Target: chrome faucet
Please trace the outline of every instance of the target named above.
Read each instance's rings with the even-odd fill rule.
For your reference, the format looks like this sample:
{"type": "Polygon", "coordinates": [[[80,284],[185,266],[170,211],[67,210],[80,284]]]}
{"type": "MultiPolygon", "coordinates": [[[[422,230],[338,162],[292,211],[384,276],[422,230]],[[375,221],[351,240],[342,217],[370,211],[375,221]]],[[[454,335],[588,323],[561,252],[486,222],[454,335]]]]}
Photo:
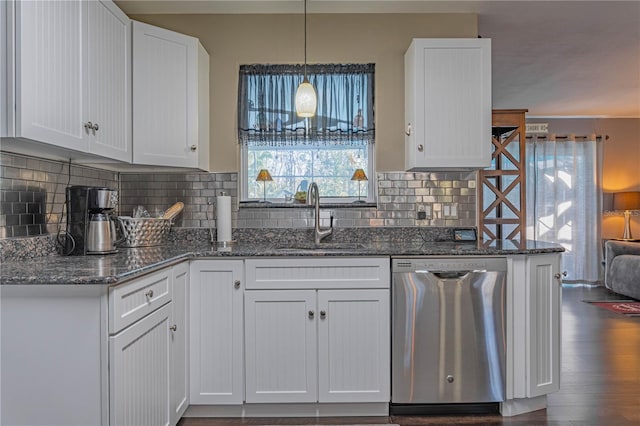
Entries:
{"type": "Polygon", "coordinates": [[[307,194],[307,204],[309,205],[313,203],[315,208],[315,217],[314,238],[314,242],[316,245],[320,244],[321,240],[326,237],[332,234],[333,229],[331,225],[328,229],[322,230],[320,228],[320,201],[319,190],[317,184],[313,181],[309,186],[307,194]]]}

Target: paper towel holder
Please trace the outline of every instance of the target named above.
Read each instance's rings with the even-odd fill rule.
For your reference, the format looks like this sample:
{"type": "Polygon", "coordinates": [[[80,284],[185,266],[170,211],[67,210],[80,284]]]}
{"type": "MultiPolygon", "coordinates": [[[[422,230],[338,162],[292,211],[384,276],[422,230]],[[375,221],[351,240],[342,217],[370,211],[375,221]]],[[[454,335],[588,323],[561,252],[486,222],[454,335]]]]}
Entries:
{"type": "MultiPolygon", "coordinates": [[[[218,251],[231,251],[231,249],[237,242],[238,241],[232,239],[230,240],[219,240],[215,241],[216,246],[218,251]]],[[[228,196],[229,194],[225,191],[220,191],[219,195],[222,196],[228,196]]],[[[218,208],[218,206],[216,202],[214,213],[215,214],[218,208]]],[[[213,240],[212,238],[212,242],[213,244],[213,240]]]]}
{"type": "MultiPolygon", "coordinates": [[[[216,245],[218,251],[231,251],[232,246],[237,243],[237,240],[222,241],[218,241],[214,239],[214,235],[213,228],[209,219],[208,213],[208,209],[205,209],[206,218],[209,223],[210,242],[212,245],[216,245]]],[[[216,213],[217,205],[208,200],[207,203],[208,205],[212,205],[213,213],[212,211],[213,217],[216,217],[216,213]]],[[[219,195],[223,196],[227,195],[226,191],[221,191],[219,195]]]]}

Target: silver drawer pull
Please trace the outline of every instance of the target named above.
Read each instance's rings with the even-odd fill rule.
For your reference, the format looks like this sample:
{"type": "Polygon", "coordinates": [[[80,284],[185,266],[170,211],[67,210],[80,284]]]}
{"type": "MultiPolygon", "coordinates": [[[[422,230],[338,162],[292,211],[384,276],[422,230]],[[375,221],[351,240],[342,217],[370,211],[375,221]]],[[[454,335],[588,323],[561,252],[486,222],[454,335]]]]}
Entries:
{"type": "Polygon", "coordinates": [[[177,330],[177,325],[175,324],[169,327],[169,328],[171,331],[176,332],[177,330]]]}
{"type": "Polygon", "coordinates": [[[153,290],[151,289],[149,290],[145,293],[146,298],[147,297],[148,298],[152,298],[154,294],[153,290]]]}

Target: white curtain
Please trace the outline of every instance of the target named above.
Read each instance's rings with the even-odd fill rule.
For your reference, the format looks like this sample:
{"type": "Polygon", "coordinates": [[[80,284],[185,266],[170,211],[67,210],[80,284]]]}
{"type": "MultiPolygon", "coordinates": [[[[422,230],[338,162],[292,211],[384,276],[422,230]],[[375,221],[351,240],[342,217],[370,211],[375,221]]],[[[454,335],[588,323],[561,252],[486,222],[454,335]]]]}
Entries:
{"type": "Polygon", "coordinates": [[[601,186],[600,143],[596,141],[595,135],[579,141],[572,137],[557,140],[551,135],[546,139],[535,138],[528,140],[526,146],[527,238],[561,244],[566,249],[562,257],[562,269],[568,272],[565,281],[574,282],[598,282],[600,278],[602,252],[600,238],[601,186]]]}

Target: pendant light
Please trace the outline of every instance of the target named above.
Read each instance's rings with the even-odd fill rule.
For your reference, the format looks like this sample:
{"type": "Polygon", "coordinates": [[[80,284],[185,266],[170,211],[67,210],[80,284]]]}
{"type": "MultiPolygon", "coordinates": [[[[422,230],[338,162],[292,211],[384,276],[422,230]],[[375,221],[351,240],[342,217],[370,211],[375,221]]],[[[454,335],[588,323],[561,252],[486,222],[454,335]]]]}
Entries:
{"type": "Polygon", "coordinates": [[[304,0],[304,79],[297,89],[295,97],[295,102],[297,115],[305,118],[314,116],[316,111],[317,103],[317,99],[315,89],[308,80],[306,71],[307,67],[307,0],[304,0]]]}

